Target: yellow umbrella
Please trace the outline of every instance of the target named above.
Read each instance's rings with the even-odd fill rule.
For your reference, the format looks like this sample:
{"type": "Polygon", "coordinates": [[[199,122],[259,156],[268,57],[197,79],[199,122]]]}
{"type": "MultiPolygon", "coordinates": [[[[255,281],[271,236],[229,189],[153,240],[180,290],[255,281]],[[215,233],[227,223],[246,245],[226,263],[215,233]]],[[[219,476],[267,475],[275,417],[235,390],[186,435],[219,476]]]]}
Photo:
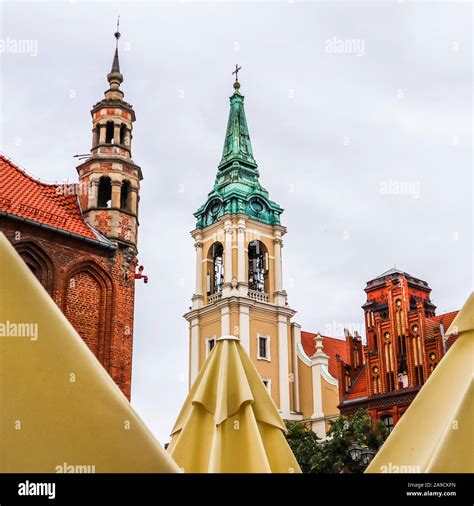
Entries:
{"type": "Polygon", "coordinates": [[[225,336],[216,340],[216,345],[208,357],[194,383],[174,426],[168,451],[184,472],[213,473],[301,473],[299,466],[285,438],[286,427],[258,372],[237,338],[232,336],[225,336]]]}
{"type": "Polygon", "coordinates": [[[156,440],[132,408],[125,397],[2,233],[0,233],[0,472],[20,473],[91,472],[179,472],[177,466],[156,440]]]}
{"type": "Polygon", "coordinates": [[[448,330],[447,335],[458,334],[458,338],[438,365],[367,469],[367,473],[396,472],[445,473],[474,473],[474,431],[473,427],[474,413],[474,293],[472,293],[448,330]]]}

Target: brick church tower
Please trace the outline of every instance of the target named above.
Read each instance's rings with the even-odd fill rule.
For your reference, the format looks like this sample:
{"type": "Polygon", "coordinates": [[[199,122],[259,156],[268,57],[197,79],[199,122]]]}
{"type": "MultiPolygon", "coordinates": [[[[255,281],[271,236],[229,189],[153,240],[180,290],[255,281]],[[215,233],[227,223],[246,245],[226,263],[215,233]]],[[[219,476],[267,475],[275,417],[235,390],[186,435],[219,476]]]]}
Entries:
{"type": "Polygon", "coordinates": [[[457,311],[435,316],[436,307],[430,299],[431,289],[427,282],[397,269],[390,269],[367,283],[365,290],[368,299],[363,306],[366,326],[366,345],[362,345],[362,338],[357,333],[353,336],[346,332],[346,361],[340,360],[339,385],[341,401],[339,407],[342,414],[350,415],[360,408],[368,408],[373,420],[382,420],[390,432],[451,345],[455,338],[445,339],[444,334],[456,315],[457,311]]]}
{"type": "MultiPolygon", "coordinates": [[[[84,163],[77,167],[81,187],[88,188],[89,192],[81,192],[81,206],[87,221],[109,239],[116,241],[121,248],[125,249],[124,253],[130,255],[136,254],[139,182],[142,178],[141,168],[132,161],[131,147],[133,123],[136,116],[131,105],[124,100],[124,94],[120,87],[123,77],[120,71],[118,47],[116,48],[111,71],[108,75],[109,88],[105,93],[105,98],[96,104],[91,111],[93,128],[91,156],[84,163]]],[[[120,34],[116,32],[117,47],[120,34]]]]}
{"type": "Polygon", "coordinates": [[[92,108],[93,135],[91,153],[78,168],[79,184],[46,184],[34,179],[4,156],[0,156],[0,231],[4,233],[68,319],[126,396],[130,399],[132,367],[134,308],[136,269],[139,187],[142,176],[140,167],[133,162],[131,152],[132,131],[135,114],[131,105],[125,101],[120,86],[123,80],[119,65],[118,40],[120,35],[117,31],[115,35],[117,43],[111,71],[107,77],[109,85],[104,98],[92,108]]]}

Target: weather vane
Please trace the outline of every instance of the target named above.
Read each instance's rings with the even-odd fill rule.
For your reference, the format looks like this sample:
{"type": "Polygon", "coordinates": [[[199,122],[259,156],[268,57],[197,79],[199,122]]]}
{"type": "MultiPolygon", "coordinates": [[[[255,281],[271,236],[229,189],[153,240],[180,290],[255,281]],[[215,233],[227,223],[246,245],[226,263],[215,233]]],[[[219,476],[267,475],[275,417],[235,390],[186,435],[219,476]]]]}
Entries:
{"type": "Polygon", "coordinates": [[[118,47],[118,41],[121,35],[119,31],[119,26],[120,16],[119,14],[117,21],[117,30],[114,35],[116,39],[116,47],[118,47]]]}
{"type": "Polygon", "coordinates": [[[233,74],[231,75],[235,74],[236,78],[235,76],[235,81],[238,82],[238,73],[241,69],[243,67],[238,66],[238,64],[236,64],[235,69],[235,71],[231,73],[233,74]]]}

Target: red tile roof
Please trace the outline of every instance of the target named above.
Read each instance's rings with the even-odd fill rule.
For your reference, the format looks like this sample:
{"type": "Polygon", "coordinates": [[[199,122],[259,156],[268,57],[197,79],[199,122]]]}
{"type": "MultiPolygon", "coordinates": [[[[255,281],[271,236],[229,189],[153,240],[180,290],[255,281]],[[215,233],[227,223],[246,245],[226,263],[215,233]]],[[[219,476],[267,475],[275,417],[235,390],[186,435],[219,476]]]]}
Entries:
{"type": "MultiPolygon", "coordinates": [[[[338,354],[344,362],[347,360],[346,353],[346,347],[345,340],[338,339],[326,336],[323,336],[323,350],[329,357],[329,363],[328,368],[330,373],[334,378],[338,379],[338,365],[336,355],[338,354]]],[[[315,353],[316,349],[314,340],[317,334],[303,331],[301,333],[301,343],[306,354],[310,357],[315,353]]]]}
{"type": "Polygon", "coordinates": [[[454,319],[458,312],[459,311],[453,311],[447,313],[432,317],[426,319],[426,323],[427,337],[432,336],[438,329],[439,331],[440,324],[443,324],[444,332],[446,332],[454,319]]]}
{"type": "MultiPolygon", "coordinates": [[[[432,337],[440,334],[440,324],[443,324],[444,332],[446,332],[454,319],[458,313],[458,311],[452,311],[425,320],[426,324],[426,337],[432,337]]],[[[447,351],[455,341],[457,336],[452,335],[447,338],[446,344],[447,351]]]]}
{"type": "Polygon", "coordinates": [[[107,241],[85,222],[80,210],[76,195],[72,192],[64,192],[65,187],[70,189],[73,185],[49,184],[43,183],[33,178],[6,158],[0,154],[0,210],[9,214],[25,218],[37,223],[46,225],[91,239],[102,241],[107,241]]]}
{"type": "Polygon", "coordinates": [[[364,364],[359,373],[356,377],[349,391],[344,400],[350,400],[362,398],[368,396],[368,388],[366,374],[366,365],[364,364]]]}

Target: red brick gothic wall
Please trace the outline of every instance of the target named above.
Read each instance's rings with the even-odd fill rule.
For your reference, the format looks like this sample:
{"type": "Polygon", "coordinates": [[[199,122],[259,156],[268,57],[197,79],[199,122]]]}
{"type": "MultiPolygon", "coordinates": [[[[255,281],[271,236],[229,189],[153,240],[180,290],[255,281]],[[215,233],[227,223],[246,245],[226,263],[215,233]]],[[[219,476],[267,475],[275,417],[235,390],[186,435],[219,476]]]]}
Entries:
{"type": "Polygon", "coordinates": [[[0,216],[0,228],[35,274],[59,307],[126,396],[130,400],[132,364],[134,305],[134,275],[136,262],[124,256],[122,247],[114,251],[32,225],[26,222],[16,222],[0,216]]]}

